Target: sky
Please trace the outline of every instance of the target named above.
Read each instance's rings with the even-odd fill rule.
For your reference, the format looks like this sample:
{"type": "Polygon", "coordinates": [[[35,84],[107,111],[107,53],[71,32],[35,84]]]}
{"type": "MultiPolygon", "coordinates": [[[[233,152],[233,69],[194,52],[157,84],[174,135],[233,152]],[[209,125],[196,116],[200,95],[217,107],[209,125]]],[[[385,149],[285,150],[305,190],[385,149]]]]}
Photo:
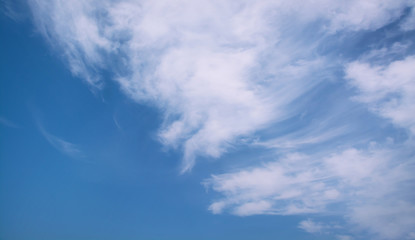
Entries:
{"type": "Polygon", "coordinates": [[[411,0],[307,0],[303,1],[291,0],[152,0],[0,0],[0,239],[31,240],[114,240],[118,239],[187,240],[195,239],[252,240],[320,239],[324,240],[415,239],[415,2],[411,0]]]}

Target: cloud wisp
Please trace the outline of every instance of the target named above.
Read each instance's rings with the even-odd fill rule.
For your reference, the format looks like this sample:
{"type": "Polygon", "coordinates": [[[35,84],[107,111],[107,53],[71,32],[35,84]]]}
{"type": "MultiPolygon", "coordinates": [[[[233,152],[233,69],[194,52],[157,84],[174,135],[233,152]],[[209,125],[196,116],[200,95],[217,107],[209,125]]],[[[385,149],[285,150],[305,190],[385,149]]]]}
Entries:
{"type": "Polygon", "coordinates": [[[19,128],[21,127],[17,124],[3,117],[0,117],[0,124],[1,124],[8,127],[13,128],[19,128]]]}
{"type": "Polygon", "coordinates": [[[1,0],[2,5],[0,8],[0,12],[12,20],[18,22],[23,20],[24,19],[24,15],[20,13],[19,12],[17,9],[18,2],[14,2],[9,0],[1,0]]]}
{"type": "Polygon", "coordinates": [[[309,219],[305,220],[300,222],[298,227],[303,230],[309,233],[320,233],[324,228],[324,226],[320,223],[313,221],[309,219]]]}
{"type": "Polygon", "coordinates": [[[82,151],[80,150],[79,146],[75,144],[58,137],[50,133],[44,129],[44,127],[39,124],[38,123],[38,128],[43,137],[47,140],[50,145],[60,152],[71,157],[78,158],[83,157],[84,155],[82,151]]]}

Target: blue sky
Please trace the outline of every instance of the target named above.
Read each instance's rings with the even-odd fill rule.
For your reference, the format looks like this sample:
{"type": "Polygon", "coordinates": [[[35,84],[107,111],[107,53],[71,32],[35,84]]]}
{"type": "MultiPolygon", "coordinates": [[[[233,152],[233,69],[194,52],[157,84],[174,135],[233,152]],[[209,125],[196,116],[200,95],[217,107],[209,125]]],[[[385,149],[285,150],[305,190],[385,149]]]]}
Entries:
{"type": "Polygon", "coordinates": [[[329,0],[307,1],[264,0],[252,1],[122,0],[88,1],[2,0],[0,21],[0,239],[127,239],[181,240],[186,239],[339,239],[415,239],[415,149],[415,6],[413,1],[400,0],[334,1],[329,0]]]}

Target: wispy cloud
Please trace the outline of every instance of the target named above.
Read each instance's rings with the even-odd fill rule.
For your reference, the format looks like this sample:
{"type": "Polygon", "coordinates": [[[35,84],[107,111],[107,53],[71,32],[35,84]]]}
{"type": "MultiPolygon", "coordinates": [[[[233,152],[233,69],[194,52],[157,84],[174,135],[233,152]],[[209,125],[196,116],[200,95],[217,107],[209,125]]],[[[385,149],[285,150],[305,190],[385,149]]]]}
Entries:
{"type": "Polygon", "coordinates": [[[339,127],[332,130],[327,130],[318,128],[314,128],[310,129],[308,128],[299,130],[299,132],[295,131],[291,133],[268,140],[264,141],[257,141],[253,144],[260,146],[263,146],[268,148],[285,149],[297,149],[305,145],[313,145],[323,143],[332,140],[337,137],[342,136],[349,131],[346,127],[339,127]]]}
{"type": "Polygon", "coordinates": [[[22,20],[24,19],[24,15],[18,12],[17,7],[17,3],[10,0],[0,0],[0,1],[2,4],[2,6],[0,6],[0,12],[12,20],[17,22],[22,20]]]}
{"type": "MultiPolygon", "coordinates": [[[[414,57],[408,52],[414,42],[400,42],[392,37],[367,48],[365,41],[371,40],[357,38],[371,34],[386,36],[412,34],[414,2],[405,0],[333,1],[329,0],[297,1],[270,0],[248,1],[193,1],[189,0],[143,1],[124,0],[120,1],[54,1],[29,0],[37,29],[57,51],[62,52],[71,72],[98,89],[106,86],[99,73],[102,69],[109,71],[124,93],[135,101],[158,107],[164,119],[157,136],[164,145],[183,152],[182,173],[191,170],[199,156],[219,158],[241,139],[254,136],[257,140],[246,143],[276,149],[280,152],[268,162],[255,164],[249,168],[214,175],[204,183],[223,196],[211,204],[209,209],[214,213],[230,212],[242,216],[257,214],[278,214],[282,215],[339,212],[349,221],[385,238],[407,237],[414,224],[414,205],[408,196],[414,180],[411,173],[413,169],[413,143],[406,138],[404,144],[371,146],[367,142],[374,137],[361,126],[368,126],[367,113],[347,111],[359,104],[414,134],[414,57]],[[356,135],[341,144],[326,144],[348,134],[356,135]],[[350,102],[350,89],[346,89],[346,82],[359,94],[350,102]],[[321,148],[305,153],[303,147],[318,144],[321,148]],[[286,123],[304,115],[305,119],[299,125],[286,123]],[[334,98],[327,98],[332,91],[340,94],[334,98]],[[394,25],[398,26],[392,30],[378,31],[394,25]],[[310,94],[324,84],[316,95],[310,94]]],[[[45,132],[44,137],[64,152],[77,152],[76,146],[45,132]]],[[[319,228],[316,222],[303,221],[303,229],[319,228]]],[[[386,133],[381,137],[389,138],[386,133]]]]}
{"type": "Polygon", "coordinates": [[[129,1],[113,2],[109,1],[98,4],[91,2],[77,1],[69,3],[62,1],[56,2],[30,1],[38,28],[47,39],[63,51],[73,73],[85,78],[92,85],[101,86],[101,82],[95,70],[107,66],[114,69],[115,79],[127,95],[140,102],[151,101],[164,112],[165,120],[159,134],[160,140],[164,145],[183,148],[184,155],[182,171],[191,169],[197,156],[219,157],[237,137],[249,134],[268,125],[276,118],[284,114],[282,108],[316,83],[297,84],[302,76],[317,62],[312,59],[299,61],[291,57],[292,52],[282,46],[277,53],[285,56],[279,61],[267,66],[258,65],[270,49],[278,40],[279,31],[270,27],[268,23],[274,18],[269,7],[275,8],[278,4],[266,1],[233,3],[229,1],[179,1],[143,2],[129,1]],[[255,72],[269,75],[290,76],[290,81],[280,81],[267,82],[254,76],[255,72]],[[271,96],[270,85],[280,93],[277,100],[271,96]],[[111,60],[106,61],[106,56],[112,56],[111,60]],[[300,73],[298,77],[290,75],[300,73]],[[292,61],[294,65],[288,66],[292,61]]]}
{"type": "Polygon", "coordinates": [[[58,137],[50,133],[44,129],[42,125],[38,124],[38,128],[43,137],[49,142],[49,144],[57,150],[64,154],[75,158],[79,158],[84,156],[83,152],[81,151],[79,146],[75,144],[58,137]]]}
{"type": "Polygon", "coordinates": [[[19,128],[21,127],[17,124],[3,117],[0,117],[0,124],[1,124],[8,127],[13,128],[19,128]]]}
{"type": "Polygon", "coordinates": [[[412,173],[415,169],[413,151],[400,149],[401,153],[409,151],[409,156],[404,154],[397,154],[395,150],[382,147],[367,150],[349,149],[327,156],[311,156],[296,154],[291,154],[277,161],[267,163],[262,166],[219,175],[214,175],[203,184],[222,194],[224,198],[216,200],[209,208],[214,213],[220,213],[227,210],[236,215],[272,214],[285,215],[315,213],[333,213],[340,212],[346,216],[349,221],[360,225],[383,237],[394,239],[406,236],[415,225],[415,218],[411,217],[414,213],[415,205],[410,199],[414,196],[409,193],[412,185],[407,183],[413,182],[415,178],[412,173]],[[242,211],[248,206],[254,206],[248,211],[242,211]],[[395,219],[393,223],[389,219],[395,219]]]}
{"type": "Polygon", "coordinates": [[[152,102],[164,112],[165,120],[159,135],[161,142],[168,146],[184,149],[183,172],[191,169],[197,156],[219,157],[239,137],[248,135],[267,126],[273,122],[287,117],[289,103],[320,82],[319,76],[308,82],[311,73],[321,72],[330,63],[314,52],[315,44],[301,43],[297,38],[302,31],[313,26],[314,22],[321,20],[326,24],[316,32],[327,30],[328,34],[343,30],[374,30],[398,18],[407,5],[406,1],[350,1],[343,3],[332,1],[244,1],[236,3],[232,1],[102,1],[45,1],[29,0],[38,29],[53,45],[62,50],[73,73],[84,78],[89,83],[99,88],[103,86],[98,73],[101,68],[112,69],[114,77],[126,94],[140,102],[152,102]]]}
{"type": "Polygon", "coordinates": [[[113,117],[113,121],[118,130],[123,130],[123,129],[118,120],[117,119],[116,115],[114,113],[113,117]]]}
{"type": "Polygon", "coordinates": [[[307,232],[312,233],[321,233],[324,228],[323,224],[313,221],[309,219],[303,221],[301,221],[298,226],[301,230],[302,229],[307,232]]]}

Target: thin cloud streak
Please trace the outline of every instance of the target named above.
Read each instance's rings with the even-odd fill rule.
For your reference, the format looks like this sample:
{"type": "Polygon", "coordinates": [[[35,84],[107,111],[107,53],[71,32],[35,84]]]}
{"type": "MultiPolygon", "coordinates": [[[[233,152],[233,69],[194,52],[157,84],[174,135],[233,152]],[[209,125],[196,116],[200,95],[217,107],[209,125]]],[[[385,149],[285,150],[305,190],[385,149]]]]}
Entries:
{"type": "Polygon", "coordinates": [[[0,117],[0,124],[1,124],[7,127],[14,128],[19,128],[21,127],[17,124],[3,117],[0,117]]]}
{"type": "Polygon", "coordinates": [[[16,22],[22,21],[24,19],[24,15],[18,12],[16,8],[17,3],[10,0],[1,0],[2,5],[0,8],[0,12],[12,20],[16,22]]]}
{"type": "Polygon", "coordinates": [[[38,123],[38,128],[43,137],[48,141],[50,145],[60,152],[71,157],[76,158],[82,158],[84,155],[79,146],[75,144],[53,135],[47,131],[39,124],[38,123]]]}

